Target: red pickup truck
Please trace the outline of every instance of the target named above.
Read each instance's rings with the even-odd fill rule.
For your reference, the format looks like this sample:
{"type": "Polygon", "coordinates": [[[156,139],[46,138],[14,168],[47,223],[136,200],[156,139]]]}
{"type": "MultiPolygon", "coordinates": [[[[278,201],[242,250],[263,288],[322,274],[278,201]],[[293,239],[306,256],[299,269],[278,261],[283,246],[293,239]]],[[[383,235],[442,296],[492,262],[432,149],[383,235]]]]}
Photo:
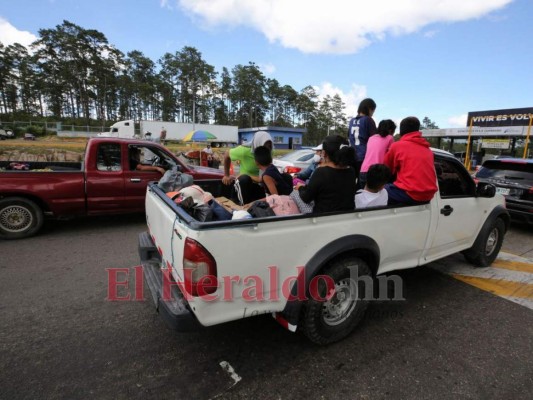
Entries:
{"type": "Polygon", "coordinates": [[[177,164],[182,172],[192,175],[196,183],[209,190],[216,181],[222,179],[224,173],[217,169],[187,165],[164,147],[156,143],[140,140],[109,138],[94,138],[89,140],[86,148],[84,162],[20,162],[6,161],[0,162],[0,239],[17,239],[34,235],[42,227],[45,215],[55,218],[67,218],[75,216],[144,212],[144,203],[147,183],[153,181],[158,181],[161,177],[161,172],[135,169],[135,161],[131,159],[134,152],[141,151],[141,163],[169,169],[177,164]]]}

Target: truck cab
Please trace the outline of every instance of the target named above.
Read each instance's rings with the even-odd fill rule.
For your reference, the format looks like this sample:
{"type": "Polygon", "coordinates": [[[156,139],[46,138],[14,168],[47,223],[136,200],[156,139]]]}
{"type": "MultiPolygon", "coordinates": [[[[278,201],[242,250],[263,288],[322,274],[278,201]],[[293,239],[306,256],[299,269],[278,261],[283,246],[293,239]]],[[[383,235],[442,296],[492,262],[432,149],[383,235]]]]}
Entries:
{"type": "Polygon", "coordinates": [[[99,137],[103,137],[126,138],[140,138],[135,133],[135,127],[134,120],[127,120],[121,121],[115,123],[111,126],[107,132],[102,132],[97,135],[99,137]]]}

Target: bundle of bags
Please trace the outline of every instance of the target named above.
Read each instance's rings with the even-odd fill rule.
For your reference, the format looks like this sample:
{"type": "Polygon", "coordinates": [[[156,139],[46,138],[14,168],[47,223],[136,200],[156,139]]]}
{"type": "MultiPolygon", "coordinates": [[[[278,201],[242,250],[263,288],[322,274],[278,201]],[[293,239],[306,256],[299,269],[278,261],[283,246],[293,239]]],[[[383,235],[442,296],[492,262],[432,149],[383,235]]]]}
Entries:
{"type": "Polygon", "coordinates": [[[165,173],[158,183],[158,187],[162,189],[165,192],[175,192],[185,187],[191,186],[193,183],[193,177],[190,175],[179,171],[179,166],[175,165],[172,169],[166,171],[165,173]]]}
{"type": "Polygon", "coordinates": [[[209,221],[221,221],[243,219],[260,218],[274,216],[285,216],[312,212],[312,204],[304,203],[300,198],[296,190],[290,196],[282,195],[269,195],[263,200],[258,200],[252,203],[248,206],[231,208],[231,205],[219,203],[209,192],[205,192],[202,188],[197,185],[190,185],[177,191],[167,192],[167,194],[175,203],[179,205],[190,215],[197,220],[202,222],[209,221]]]}
{"type": "Polygon", "coordinates": [[[215,221],[228,220],[232,219],[232,214],[218,203],[209,192],[205,192],[202,188],[197,185],[191,185],[174,192],[168,192],[166,193],[175,203],[179,205],[190,215],[197,220],[202,222],[209,221],[215,221]]]}

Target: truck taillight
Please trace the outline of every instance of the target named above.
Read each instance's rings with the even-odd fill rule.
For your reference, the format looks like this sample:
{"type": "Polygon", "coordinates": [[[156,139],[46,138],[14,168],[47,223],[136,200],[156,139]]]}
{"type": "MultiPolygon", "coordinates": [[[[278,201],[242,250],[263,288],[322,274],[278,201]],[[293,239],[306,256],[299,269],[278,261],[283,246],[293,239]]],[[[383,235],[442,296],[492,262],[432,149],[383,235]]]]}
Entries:
{"type": "Polygon", "coordinates": [[[190,238],[186,238],[184,246],[183,265],[184,273],[185,289],[193,296],[201,296],[214,293],[218,287],[216,262],[210,253],[198,242],[190,238]]]}
{"type": "Polygon", "coordinates": [[[285,166],[284,172],[287,173],[291,174],[300,172],[301,170],[301,168],[293,166],[287,166],[286,168],[285,166]]]}

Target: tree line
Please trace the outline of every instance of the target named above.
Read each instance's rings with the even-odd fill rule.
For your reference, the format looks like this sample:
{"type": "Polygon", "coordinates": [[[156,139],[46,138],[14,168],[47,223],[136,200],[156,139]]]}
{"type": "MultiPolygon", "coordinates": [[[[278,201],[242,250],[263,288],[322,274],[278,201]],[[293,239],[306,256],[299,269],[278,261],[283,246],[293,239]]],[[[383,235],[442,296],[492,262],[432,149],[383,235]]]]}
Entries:
{"type": "Polygon", "coordinates": [[[219,72],[205,60],[196,48],[187,46],[174,53],[166,53],[155,62],[136,49],[125,54],[108,42],[104,34],[96,30],[83,28],[66,20],[52,29],[40,29],[37,40],[31,44],[29,49],[18,43],[6,46],[0,42],[0,118],[13,120],[34,117],[51,118],[61,121],[76,121],[86,124],[108,124],[123,119],[172,121],[236,125],[240,128],[269,125],[306,128],[308,132],[304,137],[304,144],[314,144],[332,130],[345,135],[347,131],[347,118],[344,112],[345,105],[338,94],[320,99],[315,89],[309,85],[298,91],[291,86],[266,77],[254,62],[235,65],[231,70],[225,67],[219,72]]]}

